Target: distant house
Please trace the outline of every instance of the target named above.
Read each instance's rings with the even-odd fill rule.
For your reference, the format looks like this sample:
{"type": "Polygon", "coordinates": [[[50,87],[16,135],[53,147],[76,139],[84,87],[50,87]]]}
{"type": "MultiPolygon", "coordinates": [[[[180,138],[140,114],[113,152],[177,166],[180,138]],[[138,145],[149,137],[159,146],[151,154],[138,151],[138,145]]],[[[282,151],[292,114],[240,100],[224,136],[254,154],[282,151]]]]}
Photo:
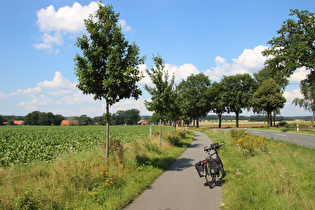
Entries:
{"type": "Polygon", "coordinates": [[[78,121],[76,120],[62,120],[60,124],[61,126],[64,125],[78,125],[78,121]]]}
{"type": "Polygon", "coordinates": [[[23,125],[24,121],[20,120],[15,120],[13,121],[14,125],[23,125]]]}
{"type": "Polygon", "coordinates": [[[148,123],[148,121],[146,120],[141,120],[137,122],[137,125],[147,125],[148,123]]]}

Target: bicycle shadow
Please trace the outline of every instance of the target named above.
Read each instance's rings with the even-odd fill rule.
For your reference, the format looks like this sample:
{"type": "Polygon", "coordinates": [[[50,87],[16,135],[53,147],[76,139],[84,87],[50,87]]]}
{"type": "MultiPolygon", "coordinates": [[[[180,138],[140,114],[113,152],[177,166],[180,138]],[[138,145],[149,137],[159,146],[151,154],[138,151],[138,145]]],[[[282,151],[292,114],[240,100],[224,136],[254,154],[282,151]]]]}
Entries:
{"type": "Polygon", "coordinates": [[[139,154],[136,158],[139,165],[146,165],[149,163],[153,166],[163,170],[174,171],[182,171],[187,168],[194,166],[193,162],[194,160],[195,159],[187,158],[182,158],[176,159],[171,157],[159,158],[149,158],[149,157],[145,155],[139,156],[139,154]]]}

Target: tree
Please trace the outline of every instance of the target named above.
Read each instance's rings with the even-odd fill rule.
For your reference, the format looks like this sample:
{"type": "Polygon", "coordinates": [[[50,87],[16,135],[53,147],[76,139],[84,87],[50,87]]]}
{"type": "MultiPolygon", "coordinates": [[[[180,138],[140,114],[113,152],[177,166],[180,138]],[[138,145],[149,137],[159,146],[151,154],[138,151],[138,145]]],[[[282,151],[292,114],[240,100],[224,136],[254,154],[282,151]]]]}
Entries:
{"type": "Polygon", "coordinates": [[[81,115],[78,119],[78,125],[82,125],[80,126],[85,125],[91,125],[92,123],[92,118],[91,118],[86,115],[81,115]]]}
{"type": "Polygon", "coordinates": [[[25,117],[24,124],[29,125],[39,125],[39,121],[40,113],[39,111],[36,111],[32,112],[26,115],[25,117]]]}
{"type": "Polygon", "coordinates": [[[62,115],[58,114],[54,116],[54,119],[53,124],[56,125],[60,125],[62,120],[64,120],[64,117],[62,115]]]}
{"type": "Polygon", "coordinates": [[[141,120],[140,113],[140,111],[136,109],[132,109],[130,110],[126,110],[124,114],[125,118],[125,120],[124,120],[127,125],[136,125],[139,120],[141,120]]]}
{"type": "Polygon", "coordinates": [[[2,125],[4,121],[4,119],[2,115],[0,115],[0,125],[2,125]]]}
{"type": "MultiPolygon", "coordinates": [[[[258,86],[262,85],[262,83],[266,80],[270,78],[273,78],[280,87],[283,91],[287,85],[288,85],[289,81],[286,76],[284,76],[281,72],[274,69],[270,66],[265,66],[264,68],[257,73],[255,73],[253,74],[258,84],[258,86]]],[[[275,125],[276,113],[280,113],[280,110],[278,109],[273,111],[274,116],[273,117],[274,121],[274,125],[275,125]]],[[[268,119],[269,121],[269,118],[268,119]]]]}
{"type": "Polygon", "coordinates": [[[297,68],[304,67],[312,72],[314,71],[315,65],[314,42],[315,44],[315,13],[311,13],[306,10],[300,11],[297,9],[293,9],[295,10],[291,10],[290,16],[296,16],[298,19],[289,19],[283,22],[282,28],[276,32],[280,35],[274,38],[267,43],[271,44],[271,48],[267,49],[263,51],[263,55],[272,57],[265,62],[268,66],[272,67],[274,71],[280,71],[285,77],[289,77],[297,68]]]}
{"type": "Polygon", "coordinates": [[[167,114],[166,113],[166,118],[170,121],[172,121],[174,125],[174,132],[176,136],[176,122],[182,118],[183,120],[184,116],[183,116],[180,108],[180,104],[178,88],[176,87],[174,87],[170,93],[170,107],[167,114]]]}
{"type": "Polygon", "coordinates": [[[286,101],[285,97],[283,96],[283,92],[284,91],[280,90],[280,86],[276,83],[274,79],[270,78],[270,79],[264,81],[254,94],[253,96],[252,103],[253,108],[254,106],[254,111],[258,112],[262,111],[262,110],[267,112],[267,115],[269,120],[267,121],[271,124],[269,125],[272,126],[272,120],[271,113],[278,108],[283,108],[286,101]]]}
{"type": "Polygon", "coordinates": [[[158,114],[159,114],[160,120],[159,144],[161,147],[161,134],[162,136],[161,126],[162,118],[165,117],[168,112],[170,108],[170,104],[172,103],[171,98],[172,89],[174,85],[174,74],[170,81],[169,82],[169,78],[168,71],[164,71],[165,65],[164,66],[164,61],[160,55],[154,56],[153,54],[153,59],[155,66],[156,67],[152,67],[150,71],[147,69],[146,71],[149,76],[151,79],[154,86],[150,88],[146,83],[145,86],[145,90],[147,90],[151,96],[151,101],[145,101],[145,105],[148,111],[153,111],[158,114]]]}
{"type": "Polygon", "coordinates": [[[293,104],[298,105],[308,111],[312,111],[312,120],[311,124],[313,128],[314,126],[314,121],[315,103],[315,73],[314,71],[309,75],[308,75],[306,79],[301,81],[300,87],[301,91],[302,94],[304,98],[295,98],[292,103],[293,104]]]}
{"type": "Polygon", "coordinates": [[[219,121],[219,128],[221,128],[222,116],[223,113],[226,112],[226,108],[227,104],[225,100],[224,101],[224,96],[223,94],[225,90],[225,88],[222,82],[219,83],[215,82],[214,82],[208,91],[210,95],[210,106],[212,111],[218,115],[219,121]]]}
{"type": "Polygon", "coordinates": [[[206,116],[206,115],[210,110],[210,102],[208,92],[207,90],[211,87],[211,82],[209,78],[202,73],[200,73],[196,75],[192,74],[191,76],[187,77],[187,81],[183,80],[182,81],[178,86],[179,95],[181,103],[182,112],[187,115],[193,119],[196,119],[197,123],[197,128],[199,128],[199,118],[202,117],[206,116]]]}
{"type": "Polygon", "coordinates": [[[248,74],[238,74],[236,75],[230,76],[226,76],[221,80],[222,84],[225,88],[225,91],[221,94],[225,101],[223,102],[227,104],[227,111],[230,112],[235,112],[236,116],[236,127],[239,127],[239,114],[242,113],[242,109],[245,109],[250,110],[251,106],[251,102],[253,95],[257,88],[257,84],[255,80],[248,74]]]}
{"type": "Polygon", "coordinates": [[[144,62],[145,57],[139,58],[139,47],[134,43],[130,44],[124,37],[121,31],[121,26],[118,25],[119,14],[115,14],[111,5],[104,6],[100,3],[97,11],[84,21],[87,33],[77,39],[76,45],[82,50],[83,56],[76,54],[75,59],[75,73],[78,78],[79,82],[76,86],[85,94],[94,94],[94,100],[100,100],[105,99],[106,105],[106,114],[107,118],[106,129],[106,163],[109,156],[109,107],[122,99],[133,97],[133,98],[138,99],[142,92],[138,87],[136,83],[140,81],[143,77],[138,66],[144,62]]]}

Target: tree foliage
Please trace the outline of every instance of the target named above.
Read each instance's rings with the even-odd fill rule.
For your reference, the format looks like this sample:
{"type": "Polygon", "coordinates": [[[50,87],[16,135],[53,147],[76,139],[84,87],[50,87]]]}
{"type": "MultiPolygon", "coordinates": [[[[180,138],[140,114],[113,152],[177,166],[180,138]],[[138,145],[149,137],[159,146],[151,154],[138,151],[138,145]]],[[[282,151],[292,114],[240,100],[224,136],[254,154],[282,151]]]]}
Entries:
{"type": "Polygon", "coordinates": [[[312,127],[314,126],[314,122],[315,104],[315,73],[314,71],[309,75],[308,74],[307,78],[301,81],[300,86],[301,92],[303,96],[303,98],[295,98],[292,103],[293,104],[298,105],[308,111],[310,111],[313,113],[312,122],[312,127]]]}
{"type": "Polygon", "coordinates": [[[314,52],[315,48],[315,13],[311,13],[306,10],[299,11],[298,9],[293,9],[295,10],[291,10],[290,16],[296,16],[296,19],[289,19],[283,22],[282,28],[276,32],[280,35],[274,38],[267,43],[271,44],[271,48],[264,50],[263,54],[272,58],[268,60],[267,59],[266,64],[273,68],[277,71],[280,71],[282,75],[288,77],[293,74],[296,69],[301,67],[305,67],[311,71],[314,71],[315,65],[315,56],[314,52]]]}
{"type": "Polygon", "coordinates": [[[266,111],[269,118],[270,126],[272,126],[271,113],[278,108],[283,108],[286,101],[285,97],[283,96],[283,92],[284,91],[280,90],[280,86],[276,83],[274,79],[270,78],[270,79],[264,81],[262,84],[253,95],[252,104],[254,108],[254,111],[257,112],[266,111]]]}
{"type": "Polygon", "coordinates": [[[64,118],[62,115],[54,115],[54,114],[50,112],[46,113],[46,112],[35,111],[26,115],[24,120],[24,124],[27,125],[60,125],[61,121],[65,119],[64,118]]]}

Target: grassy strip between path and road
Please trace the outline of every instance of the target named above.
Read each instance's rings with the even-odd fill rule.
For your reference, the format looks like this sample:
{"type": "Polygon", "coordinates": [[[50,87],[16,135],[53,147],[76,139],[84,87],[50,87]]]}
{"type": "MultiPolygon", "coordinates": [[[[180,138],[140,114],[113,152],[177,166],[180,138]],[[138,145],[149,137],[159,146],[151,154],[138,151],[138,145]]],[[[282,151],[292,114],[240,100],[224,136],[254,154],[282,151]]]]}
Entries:
{"type": "Polygon", "coordinates": [[[315,176],[315,150],[289,143],[271,140],[261,137],[257,137],[247,134],[243,131],[224,131],[215,129],[204,128],[196,130],[207,134],[213,142],[220,142],[224,141],[226,145],[220,149],[220,156],[223,162],[227,177],[223,179],[223,202],[220,206],[225,209],[315,209],[315,176]]]}
{"type": "Polygon", "coordinates": [[[177,135],[174,135],[174,130],[170,130],[167,134],[163,133],[162,144],[159,148],[158,134],[151,137],[142,137],[130,142],[123,142],[118,139],[112,140],[110,146],[110,158],[107,166],[105,165],[104,156],[104,148],[100,147],[92,151],[81,152],[75,155],[69,154],[58,158],[51,162],[40,162],[25,166],[16,166],[0,168],[0,209],[121,209],[134,199],[154,181],[172,163],[180,156],[191,143],[194,137],[193,132],[177,131],[177,135]]]}

